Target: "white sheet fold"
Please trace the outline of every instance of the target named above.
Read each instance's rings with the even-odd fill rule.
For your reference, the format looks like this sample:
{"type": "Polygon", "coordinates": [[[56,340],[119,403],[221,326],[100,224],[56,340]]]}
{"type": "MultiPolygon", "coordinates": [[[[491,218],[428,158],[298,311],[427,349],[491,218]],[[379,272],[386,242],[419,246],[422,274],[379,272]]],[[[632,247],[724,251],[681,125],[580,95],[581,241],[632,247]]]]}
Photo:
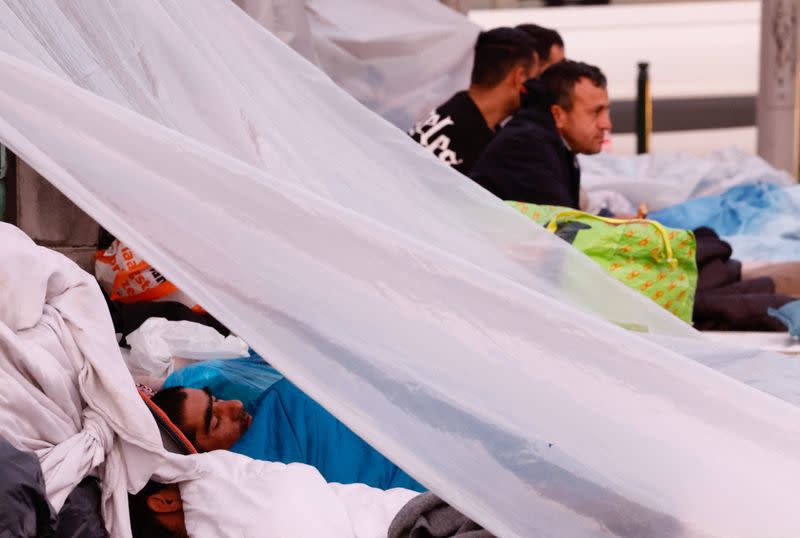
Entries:
{"type": "Polygon", "coordinates": [[[48,498],[55,509],[59,510],[72,489],[88,474],[100,475],[103,486],[103,513],[111,536],[129,536],[126,492],[140,489],[160,461],[163,450],[155,423],[140,399],[120,355],[107,307],[94,279],[62,255],[36,245],[19,230],[9,225],[0,223],[0,387],[0,434],[20,449],[35,451],[42,465],[48,498]]]}
{"type": "Polygon", "coordinates": [[[193,537],[240,538],[366,538],[385,538],[390,524],[399,510],[418,493],[400,488],[385,491],[360,484],[344,484],[328,483],[314,467],[298,463],[288,464],[254,460],[245,456],[225,451],[215,451],[210,453],[188,456],[170,455],[155,474],[164,483],[179,482],[188,533],[193,537]]]}

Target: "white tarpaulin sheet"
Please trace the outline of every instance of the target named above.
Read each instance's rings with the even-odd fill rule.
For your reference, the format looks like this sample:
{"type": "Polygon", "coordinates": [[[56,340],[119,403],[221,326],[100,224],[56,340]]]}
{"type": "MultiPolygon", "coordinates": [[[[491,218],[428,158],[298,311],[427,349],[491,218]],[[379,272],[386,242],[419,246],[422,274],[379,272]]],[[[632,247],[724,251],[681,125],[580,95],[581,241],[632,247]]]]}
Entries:
{"type": "Polygon", "coordinates": [[[467,88],[473,59],[473,48],[480,28],[460,13],[433,0],[275,0],[234,0],[237,4],[262,25],[325,72],[340,86],[366,106],[404,130],[410,128],[420,117],[439,105],[456,92],[467,88]]]}
{"type": "Polygon", "coordinates": [[[790,174],[776,169],[760,158],[732,147],[699,157],[684,153],[659,153],[625,156],[606,154],[579,157],[581,168],[581,183],[590,193],[601,190],[610,190],[623,194],[634,207],[643,202],[647,203],[650,210],[655,211],[681,203],[688,199],[720,194],[737,185],[760,182],[782,186],[787,186],[797,183],[790,174]]]}
{"type": "Polygon", "coordinates": [[[793,495],[800,476],[800,410],[605,320],[647,327],[652,333],[692,337],[693,332],[656,305],[608,277],[585,258],[417,147],[405,134],[368,111],[229,2],[210,0],[117,0],[100,3],[62,0],[3,0],[0,9],[0,140],[230,327],[298,385],[412,475],[500,536],[777,536],[798,536],[800,517],[793,495]]]}

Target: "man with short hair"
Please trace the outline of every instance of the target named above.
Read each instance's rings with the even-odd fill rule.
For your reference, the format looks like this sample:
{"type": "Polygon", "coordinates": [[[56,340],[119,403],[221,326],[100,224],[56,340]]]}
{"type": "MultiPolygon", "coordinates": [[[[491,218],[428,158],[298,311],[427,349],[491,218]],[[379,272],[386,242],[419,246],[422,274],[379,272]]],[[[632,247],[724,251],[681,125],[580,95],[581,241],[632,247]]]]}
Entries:
{"type": "Polygon", "coordinates": [[[361,483],[381,489],[400,487],[421,492],[426,489],[396,465],[363,440],[345,425],[285,378],[269,387],[252,405],[252,415],[245,410],[241,401],[216,399],[207,388],[195,389],[178,386],[162,390],[151,399],[170,419],[199,451],[228,450],[260,460],[287,463],[303,463],[316,467],[327,481],[342,483],[361,483]]]}
{"type": "Polygon", "coordinates": [[[252,423],[252,416],[246,412],[240,400],[220,400],[213,396],[208,388],[192,389],[181,387],[175,387],[162,390],[153,397],[152,401],[161,409],[189,440],[200,453],[215,450],[228,450],[239,440],[252,423]]]}
{"type": "Polygon", "coordinates": [[[534,24],[520,24],[516,28],[528,34],[535,42],[535,51],[538,61],[538,69],[537,76],[544,72],[549,67],[564,60],[565,58],[565,47],[564,42],[561,36],[556,30],[539,26],[534,24]]]}
{"type": "MultiPolygon", "coordinates": [[[[580,172],[575,154],[595,154],[601,150],[605,133],[612,128],[605,76],[598,68],[584,63],[565,60],[547,69],[538,80],[528,81],[525,85],[522,108],[490,144],[473,169],[472,178],[492,193],[504,200],[582,209],[580,201],[580,172]]],[[[696,257],[698,268],[698,279],[693,318],[696,328],[720,330],[781,330],[781,324],[767,315],[767,307],[778,308],[792,301],[793,297],[777,294],[772,275],[788,269],[777,263],[755,275],[731,258],[732,248],[707,227],[694,230],[697,240],[696,257]]]]}
{"type": "Polygon", "coordinates": [[[414,139],[444,162],[467,176],[474,163],[493,137],[498,124],[518,110],[520,105],[520,89],[526,80],[537,73],[538,69],[534,62],[534,42],[525,32],[511,28],[503,27],[480,33],[476,42],[470,89],[457,93],[436,109],[424,120],[416,124],[409,132],[414,139]]]}
{"type": "Polygon", "coordinates": [[[522,108],[492,141],[474,167],[471,177],[486,189],[505,200],[580,208],[580,173],[575,154],[594,154],[601,150],[605,133],[612,128],[605,77],[598,67],[580,62],[565,60],[554,65],[542,74],[539,80],[530,80],[525,83],[522,98],[522,108]]]}

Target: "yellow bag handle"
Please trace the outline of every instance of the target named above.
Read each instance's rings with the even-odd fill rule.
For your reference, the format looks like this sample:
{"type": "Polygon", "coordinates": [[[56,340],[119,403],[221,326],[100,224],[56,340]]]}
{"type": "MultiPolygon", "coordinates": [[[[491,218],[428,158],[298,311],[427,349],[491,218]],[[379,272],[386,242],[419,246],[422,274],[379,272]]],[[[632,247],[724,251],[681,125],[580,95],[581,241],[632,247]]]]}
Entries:
{"type": "Polygon", "coordinates": [[[649,224],[655,227],[663,242],[667,257],[666,260],[672,267],[676,267],[678,262],[673,256],[673,251],[669,240],[668,233],[664,226],[659,222],[646,219],[623,219],[603,217],[577,210],[565,210],[553,217],[546,227],[547,231],[554,233],[557,228],[557,222],[559,218],[570,217],[583,217],[598,220],[605,223],[612,224],[625,224],[635,222],[649,224]]]}

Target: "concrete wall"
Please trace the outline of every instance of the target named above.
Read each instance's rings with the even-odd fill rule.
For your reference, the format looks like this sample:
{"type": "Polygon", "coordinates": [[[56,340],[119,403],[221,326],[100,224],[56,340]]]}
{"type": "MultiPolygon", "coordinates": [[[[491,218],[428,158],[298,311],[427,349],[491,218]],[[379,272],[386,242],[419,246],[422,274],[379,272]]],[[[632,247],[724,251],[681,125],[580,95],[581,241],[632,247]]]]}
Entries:
{"type": "Polygon", "coordinates": [[[47,246],[63,253],[78,263],[83,268],[93,274],[94,257],[100,228],[97,223],[62,194],[26,163],[16,160],[16,191],[17,225],[40,245],[47,246]]]}

